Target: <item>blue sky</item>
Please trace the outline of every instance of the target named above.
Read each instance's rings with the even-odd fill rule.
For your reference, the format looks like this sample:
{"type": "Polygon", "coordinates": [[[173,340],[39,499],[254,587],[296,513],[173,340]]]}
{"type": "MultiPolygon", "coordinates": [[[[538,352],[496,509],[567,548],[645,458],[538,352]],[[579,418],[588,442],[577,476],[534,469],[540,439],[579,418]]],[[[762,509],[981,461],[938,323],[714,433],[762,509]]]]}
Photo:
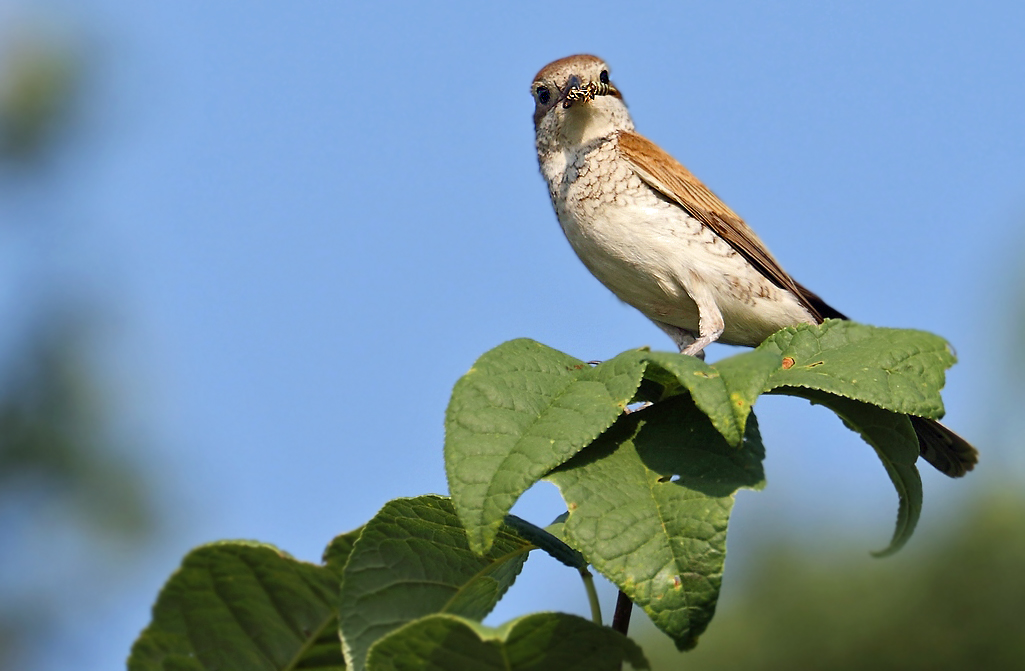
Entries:
{"type": "MultiPolygon", "coordinates": [[[[61,205],[48,205],[74,224],[51,249],[68,281],[104,307],[109,338],[103,349],[119,414],[170,518],[164,538],[143,557],[126,558],[113,596],[68,604],[69,639],[52,651],[49,668],[111,668],[121,663],[163,581],[190,547],[219,538],[256,538],[313,561],[333,535],[362,524],[389,498],[446,491],[441,453],[443,413],[452,384],[485,349],[524,335],[584,359],[601,359],[640,345],[672,349],[663,333],[607,292],[577,261],[559,229],[534,157],[529,86],[537,69],[559,57],[586,51],[605,58],[641,132],[675,155],[750,223],[790,273],[844,313],[870,324],[927,329],[949,338],[961,357],[947,384],[948,424],[982,442],[999,352],[1005,352],[1025,208],[1025,6],[1017,2],[793,3],[514,3],[224,3],[91,1],[6,4],[8,13],[37,16],[42,10],[80,36],[90,85],[83,137],[60,170],[61,205]]],[[[815,538],[820,531],[844,526],[865,552],[885,545],[896,508],[895,496],[872,452],[827,413],[795,399],[770,398],[757,406],[768,453],[768,489],[739,498],[729,548],[736,555],[773,529],[815,538]]],[[[587,612],[580,586],[539,557],[493,619],[551,607],[587,612]]],[[[945,511],[1020,458],[984,449],[978,472],[958,483],[927,473],[923,530],[939,526],[945,511]]],[[[516,512],[542,524],[560,512],[553,487],[529,494],[516,512]]],[[[735,351],[715,345],[710,360],[735,351]]]]}

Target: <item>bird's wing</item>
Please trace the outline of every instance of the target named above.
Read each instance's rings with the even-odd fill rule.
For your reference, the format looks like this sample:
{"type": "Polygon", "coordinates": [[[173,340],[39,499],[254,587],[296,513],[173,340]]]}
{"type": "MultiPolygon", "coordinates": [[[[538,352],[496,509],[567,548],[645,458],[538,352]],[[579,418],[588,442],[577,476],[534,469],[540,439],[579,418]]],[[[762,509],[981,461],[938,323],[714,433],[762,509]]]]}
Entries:
{"type": "Polygon", "coordinates": [[[635,133],[621,132],[619,136],[619,147],[622,154],[631,164],[641,179],[664,196],[682,207],[692,216],[710,228],[746,259],[762,274],[774,284],[796,296],[802,305],[820,322],[826,317],[845,318],[842,314],[831,308],[820,298],[797,283],[781,267],[749,226],[686,168],[654,143],[635,133]]]}

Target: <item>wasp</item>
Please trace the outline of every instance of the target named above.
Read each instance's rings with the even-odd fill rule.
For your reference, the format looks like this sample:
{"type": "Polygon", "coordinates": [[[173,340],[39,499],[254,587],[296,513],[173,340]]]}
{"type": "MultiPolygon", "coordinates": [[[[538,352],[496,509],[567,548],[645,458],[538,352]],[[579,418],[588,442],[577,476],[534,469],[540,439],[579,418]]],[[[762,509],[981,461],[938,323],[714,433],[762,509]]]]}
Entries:
{"type": "Polygon", "coordinates": [[[595,82],[591,81],[584,85],[579,85],[572,88],[568,91],[563,102],[563,108],[569,108],[576,102],[580,102],[592,100],[597,96],[604,95],[608,95],[612,90],[611,84],[603,82],[595,82]]]}

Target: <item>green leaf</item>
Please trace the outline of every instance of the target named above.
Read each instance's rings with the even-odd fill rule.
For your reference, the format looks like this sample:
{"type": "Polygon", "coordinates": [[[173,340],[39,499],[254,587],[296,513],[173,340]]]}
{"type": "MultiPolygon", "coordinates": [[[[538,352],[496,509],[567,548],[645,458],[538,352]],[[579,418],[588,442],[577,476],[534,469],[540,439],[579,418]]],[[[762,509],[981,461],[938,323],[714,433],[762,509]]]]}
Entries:
{"type": "Polygon", "coordinates": [[[516,619],[496,629],[451,615],[435,615],[412,622],[377,642],[370,652],[368,668],[372,671],[618,671],[626,660],[636,669],[650,668],[641,650],[633,641],[619,633],[576,616],[562,613],[538,613],[516,619]]]}
{"type": "Polygon", "coordinates": [[[338,575],[327,568],[297,561],[270,546],[243,542],[223,542],[200,547],[185,556],[181,566],[163,588],[154,607],[152,621],[134,644],[128,663],[129,671],[196,671],[216,669],[274,670],[299,668],[326,671],[344,668],[334,609],[338,591],[338,575]]]}
{"type": "Polygon", "coordinates": [[[806,398],[815,404],[823,405],[837,414],[850,429],[858,433],[874,448],[896,489],[899,501],[895,531],[888,548],[872,554],[880,557],[892,554],[899,550],[911,536],[920,517],[923,495],[921,479],[915,463],[919,455],[918,439],[908,417],[868,404],[814,390],[790,389],[786,393],[806,398]]]}
{"type": "Polygon", "coordinates": [[[361,534],[364,527],[362,526],[354,530],[336,536],[328,545],[323,554],[323,562],[330,568],[341,574],[350,555],[354,544],[361,534]]]}
{"type": "Polygon", "coordinates": [[[625,416],[585,450],[547,477],[558,486],[570,511],[561,531],[595,568],[627,594],[682,649],[691,648],[712,617],[718,597],[725,556],[725,537],[735,491],[740,487],[759,488],[765,484],[761,463],[764,453],[753,414],[748,421],[744,442],[740,448],[731,447],[689,396],[678,396],[625,416]]]}
{"type": "Polygon", "coordinates": [[[717,361],[713,366],[719,373],[725,385],[729,400],[729,408],[733,414],[735,426],[740,435],[732,436],[724,435],[730,444],[735,446],[740,444],[740,439],[746,428],[746,420],[755,402],[764,389],[767,381],[773,373],[781,367],[781,357],[774,352],[754,350],[717,361]]]}
{"type": "Polygon", "coordinates": [[[644,355],[644,359],[649,362],[644,378],[665,384],[666,375],[670,376],[690,393],[695,403],[709,418],[715,428],[720,432],[730,445],[739,446],[743,438],[747,418],[756,399],[762,392],[766,381],[773,372],[779,369],[781,357],[771,352],[751,351],[721,360],[710,366],[697,358],[680,354],[654,352],[644,355]]]}
{"type": "Polygon", "coordinates": [[[785,387],[814,389],[865,402],[896,412],[937,419],[944,414],[940,393],[945,381],[944,371],[956,361],[945,339],[927,332],[874,327],[847,321],[828,320],[822,325],[800,325],[777,332],[758,347],[758,351],[771,352],[783,356],[783,365],[771,375],[765,386],[766,391],[785,387]]]}
{"type": "Polygon", "coordinates": [[[500,524],[520,495],[551,469],[569,459],[611,425],[623,411],[637,389],[645,366],[638,352],[628,352],[593,368],[584,362],[530,340],[522,339],[508,342],[484,354],[456,384],[446,414],[445,463],[452,497],[473,548],[479,552],[488,548],[500,524]]]}
{"type": "Polygon", "coordinates": [[[481,620],[493,607],[518,575],[532,545],[507,528],[500,528],[491,548],[484,556],[470,551],[465,532],[449,500],[439,495],[389,501],[365,527],[353,546],[344,570],[340,598],[340,627],[347,664],[358,671],[364,668],[367,652],[375,641],[401,626],[423,616],[436,613],[450,613],[481,620]]]}

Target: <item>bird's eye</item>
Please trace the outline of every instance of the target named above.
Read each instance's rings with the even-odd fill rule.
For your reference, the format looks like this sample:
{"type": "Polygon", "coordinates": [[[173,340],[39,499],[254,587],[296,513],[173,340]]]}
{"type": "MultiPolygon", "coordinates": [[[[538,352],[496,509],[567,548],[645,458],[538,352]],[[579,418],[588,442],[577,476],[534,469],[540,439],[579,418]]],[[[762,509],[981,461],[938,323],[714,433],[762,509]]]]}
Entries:
{"type": "Polygon", "coordinates": [[[545,105],[549,103],[550,99],[550,92],[548,88],[544,86],[538,86],[536,89],[536,95],[538,100],[540,104],[545,105]]]}
{"type": "Polygon", "coordinates": [[[599,77],[601,84],[609,84],[609,75],[607,70],[602,70],[599,77]]]}

